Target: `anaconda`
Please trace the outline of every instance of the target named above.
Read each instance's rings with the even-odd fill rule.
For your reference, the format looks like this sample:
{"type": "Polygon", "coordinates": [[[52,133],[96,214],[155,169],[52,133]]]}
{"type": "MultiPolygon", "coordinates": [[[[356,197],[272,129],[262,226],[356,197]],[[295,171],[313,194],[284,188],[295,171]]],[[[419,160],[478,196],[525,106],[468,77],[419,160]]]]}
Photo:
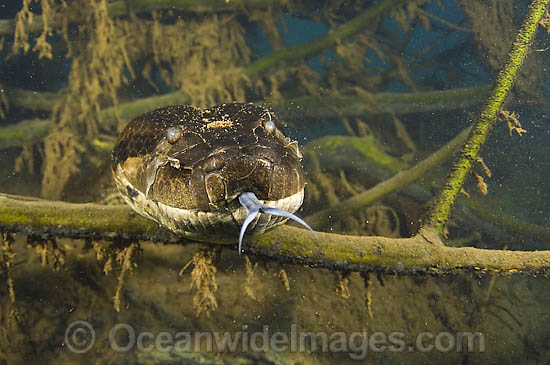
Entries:
{"type": "Polygon", "coordinates": [[[293,214],[303,203],[305,181],[298,143],[285,136],[278,127],[278,122],[273,112],[263,107],[252,104],[229,103],[202,110],[185,104],[163,107],[141,115],[130,121],[121,134],[112,152],[112,170],[117,187],[126,201],[136,212],[155,221],[177,234],[183,235],[193,240],[212,242],[236,242],[238,237],[240,254],[243,237],[246,231],[253,235],[263,233],[283,223],[290,218],[311,229],[305,222],[293,214]]]}

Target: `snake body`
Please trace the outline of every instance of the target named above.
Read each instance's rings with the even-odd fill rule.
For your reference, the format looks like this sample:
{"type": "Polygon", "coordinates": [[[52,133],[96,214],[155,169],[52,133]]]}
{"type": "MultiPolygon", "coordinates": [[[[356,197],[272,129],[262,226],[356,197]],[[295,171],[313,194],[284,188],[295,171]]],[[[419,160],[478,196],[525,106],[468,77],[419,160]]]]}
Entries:
{"type": "Polygon", "coordinates": [[[128,204],[140,214],[154,220],[176,233],[197,241],[220,242],[236,242],[239,232],[241,241],[245,230],[251,234],[259,234],[271,229],[291,218],[306,224],[293,214],[302,205],[305,181],[301,164],[301,156],[297,142],[291,140],[278,129],[275,115],[267,109],[253,104],[230,103],[202,109],[186,105],[166,106],[141,115],[129,122],[116,143],[112,153],[112,167],[114,179],[118,189],[128,204]]]}

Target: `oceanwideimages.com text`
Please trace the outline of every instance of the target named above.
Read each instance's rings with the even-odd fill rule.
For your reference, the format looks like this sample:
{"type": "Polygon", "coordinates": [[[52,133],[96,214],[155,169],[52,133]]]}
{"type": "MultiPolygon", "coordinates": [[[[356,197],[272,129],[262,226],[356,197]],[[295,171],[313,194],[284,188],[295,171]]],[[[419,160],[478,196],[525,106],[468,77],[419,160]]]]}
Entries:
{"type": "MultiPolygon", "coordinates": [[[[121,353],[133,351],[148,352],[154,351],[165,352],[277,352],[346,353],[351,359],[358,360],[365,359],[369,352],[452,352],[485,352],[485,336],[480,332],[441,332],[437,333],[422,332],[411,338],[402,332],[370,332],[363,331],[349,332],[320,332],[306,331],[292,323],[288,331],[274,330],[268,325],[264,325],[262,331],[252,331],[244,324],[239,332],[219,332],[161,331],[156,333],[149,331],[139,331],[129,324],[119,322],[109,330],[109,346],[113,351],[121,353]]],[[[86,353],[93,347],[96,339],[95,329],[87,321],[76,321],[67,326],[64,345],[71,351],[77,353],[86,353]]]]}

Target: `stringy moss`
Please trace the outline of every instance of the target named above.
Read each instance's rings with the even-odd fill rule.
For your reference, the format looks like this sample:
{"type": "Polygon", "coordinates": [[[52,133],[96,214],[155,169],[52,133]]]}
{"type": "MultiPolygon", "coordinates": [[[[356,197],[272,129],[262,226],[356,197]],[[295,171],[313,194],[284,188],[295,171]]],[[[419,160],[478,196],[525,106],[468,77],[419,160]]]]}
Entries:
{"type": "Polygon", "coordinates": [[[100,109],[100,103],[103,96],[108,97],[115,108],[118,104],[117,89],[126,81],[122,74],[124,65],[129,66],[126,62],[124,43],[118,36],[113,20],[108,16],[106,0],[82,0],[87,11],[85,22],[79,26],[78,39],[68,41],[69,52],[68,56],[72,58],[71,69],[65,99],[56,105],[54,109],[54,120],[62,127],[75,125],[76,119],[86,127],[81,131],[91,140],[97,133],[97,114],[100,109]]]}
{"type": "Polygon", "coordinates": [[[44,238],[36,236],[27,236],[27,242],[29,247],[32,248],[38,253],[41,258],[41,263],[43,267],[51,265],[53,270],[57,271],[64,265],[65,261],[65,251],[59,248],[56,240],[52,238],[44,238]]]}
{"type": "Polygon", "coordinates": [[[25,54],[30,49],[30,45],[28,41],[28,33],[27,29],[29,25],[32,21],[34,14],[30,10],[30,5],[33,0],[23,0],[23,4],[22,9],[17,13],[15,21],[15,25],[14,40],[12,50],[12,55],[18,54],[21,49],[25,54]]]}
{"type": "Polygon", "coordinates": [[[152,37],[151,43],[154,63],[159,70],[165,82],[171,87],[182,91],[191,97],[192,104],[202,107],[207,107],[220,102],[239,101],[246,102],[245,89],[245,77],[241,68],[250,61],[251,52],[247,46],[244,34],[244,30],[235,17],[231,15],[214,15],[198,20],[186,20],[178,19],[174,25],[161,25],[157,15],[153,12],[152,37]]]}
{"type": "Polygon", "coordinates": [[[14,240],[14,236],[8,233],[3,232],[1,233],[2,245],[1,247],[2,251],[3,265],[5,270],[7,274],[7,281],[8,291],[10,299],[11,304],[13,305],[16,299],[14,285],[12,269],[14,265],[14,260],[16,255],[12,248],[12,244],[14,240]]]}
{"type": "MultiPolygon", "coordinates": [[[[365,54],[370,49],[375,50],[378,56],[382,59],[384,57],[374,36],[369,32],[362,32],[355,37],[353,41],[341,42],[335,47],[335,51],[345,62],[346,67],[349,71],[354,73],[361,70],[364,70],[366,66],[363,58],[356,56],[359,54],[365,54]]],[[[338,82],[338,79],[330,79],[334,82],[338,82]]]]}
{"type": "Polygon", "coordinates": [[[26,144],[22,146],[22,151],[16,159],[14,165],[14,172],[19,173],[24,171],[31,175],[35,173],[35,171],[37,164],[36,154],[42,157],[44,156],[43,150],[43,146],[39,145],[26,144]]]}
{"type": "MultiPolygon", "coordinates": [[[[379,59],[385,62],[391,61],[393,68],[392,73],[406,85],[413,90],[417,88],[411,77],[407,62],[403,62],[402,55],[378,40],[371,27],[366,27],[357,32],[354,37],[337,43],[334,50],[343,62],[332,62],[327,73],[328,82],[331,87],[327,92],[332,96],[341,96],[343,91],[364,94],[367,90],[371,91],[383,87],[387,81],[377,73],[368,71],[373,67],[371,62],[376,61],[370,57],[357,57],[373,51],[379,59]]],[[[427,29],[431,27],[429,19],[415,10],[428,0],[418,0],[408,2],[402,6],[396,6],[391,9],[390,15],[405,32],[413,28],[413,24],[420,23],[427,29]]]]}
{"type": "Polygon", "coordinates": [[[336,289],[336,291],[341,297],[345,299],[349,299],[350,296],[349,283],[350,272],[340,272],[338,273],[339,277],[339,280],[338,285],[336,289]]]}
{"type": "Polygon", "coordinates": [[[356,231],[365,232],[369,235],[377,235],[387,237],[400,237],[400,221],[399,216],[393,208],[380,204],[375,204],[377,205],[370,206],[360,213],[361,218],[363,219],[359,220],[360,224],[356,231]]]}
{"type": "Polygon", "coordinates": [[[49,22],[52,21],[58,11],[55,10],[56,6],[55,0],[41,0],[42,16],[43,26],[43,30],[40,36],[36,40],[36,44],[32,51],[39,52],[39,58],[44,58],[51,59],[53,58],[51,45],[47,41],[47,37],[53,35],[53,30],[49,22]]]}
{"type": "Polygon", "coordinates": [[[10,303],[11,308],[8,317],[8,327],[17,322],[18,312],[15,306],[16,298],[14,281],[13,276],[13,269],[15,265],[15,258],[16,254],[13,250],[12,245],[14,241],[14,235],[4,232],[0,232],[1,244],[2,258],[2,262],[4,269],[6,273],[7,281],[7,286],[10,303]]]}
{"type": "Polygon", "coordinates": [[[107,14],[107,0],[80,0],[68,10],[58,13],[57,16],[62,16],[65,22],[78,11],[75,7],[80,6],[83,16],[78,16],[85,21],[80,24],[76,39],[70,39],[66,27],[62,33],[68,45],[68,55],[72,60],[68,83],[64,96],[54,107],[52,115],[54,126],[44,142],[44,159],[42,189],[42,196],[52,199],[59,199],[66,184],[83,168],[84,156],[91,153],[90,144],[98,131],[98,115],[102,100],[106,96],[116,108],[118,103],[117,90],[126,81],[122,75],[123,67],[126,63],[124,47],[121,39],[116,34],[114,24],[107,14]]]}
{"type": "Polygon", "coordinates": [[[116,20],[116,25],[120,38],[124,40],[127,57],[133,62],[138,59],[142,64],[140,76],[147,80],[154,89],[160,90],[161,86],[153,76],[158,72],[166,86],[180,90],[190,98],[192,105],[206,107],[223,102],[236,101],[246,101],[245,91],[247,84],[242,69],[250,60],[251,52],[245,41],[245,31],[233,15],[206,15],[195,18],[179,18],[175,21],[169,21],[163,12],[152,11],[152,20],[132,18],[128,20],[116,20]]]}
{"type": "Polygon", "coordinates": [[[198,318],[203,311],[208,318],[212,311],[216,310],[218,306],[215,294],[218,288],[215,275],[217,270],[213,262],[214,251],[211,249],[200,249],[186,265],[181,270],[179,274],[181,277],[185,271],[192,263],[194,267],[191,273],[191,281],[190,288],[196,288],[196,293],[193,298],[192,304],[198,318]]]}
{"type": "Polygon", "coordinates": [[[135,267],[137,267],[136,261],[137,255],[140,251],[140,247],[139,243],[135,242],[121,249],[116,252],[116,261],[119,265],[120,271],[118,278],[118,282],[115,294],[113,298],[114,302],[114,307],[117,312],[120,312],[121,296],[122,289],[126,280],[127,274],[131,274],[135,267]]]}
{"type": "Polygon", "coordinates": [[[372,305],[372,295],[370,289],[372,285],[370,278],[370,274],[366,272],[359,273],[363,279],[365,291],[365,304],[369,318],[373,318],[372,305]]]}
{"type": "Polygon", "coordinates": [[[289,292],[290,290],[290,284],[286,271],[285,272],[284,268],[280,268],[278,275],[285,289],[285,291],[289,292]]]}
{"type": "Polygon", "coordinates": [[[113,271],[118,273],[116,290],[113,299],[113,303],[114,309],[118,312],[120,312],[122,290],[126,281],[127,276],[132,273],[137,266],[137,260],[141,252],[141,248],[139,242],[126,243],[128,242],[118,242],[114,244],[108,244],[95,241],[89,243],[96,253],[96,260],[101,263],[103,267],[103,271],[105,275],[109,275],[113,271]]]}
{"type": "Polygon", "coordinates": [[[51,133],[44,141],[44,149],[45,159],[43,167],[42,192],[42,196],[46,198],[60,200],[64,186],[79,172],[84,153],[88,152],[86,145],[78,135],[71,130],[61,129],[51,133]]]}

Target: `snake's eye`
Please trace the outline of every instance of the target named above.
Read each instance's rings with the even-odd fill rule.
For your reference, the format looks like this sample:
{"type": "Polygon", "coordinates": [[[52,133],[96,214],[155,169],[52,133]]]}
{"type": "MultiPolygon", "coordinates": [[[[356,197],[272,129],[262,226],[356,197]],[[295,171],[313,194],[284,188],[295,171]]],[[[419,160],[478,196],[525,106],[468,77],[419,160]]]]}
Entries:
{"type": "Polygon", "coordinates": [[[176,143],[179,140],[182,135],[182,131],[180,128],[174,127],[170,127],[166,132],[166,137],[169,143],[172,144],[176,143]]]}
{"type": "Polygon", "coordinates": [[[276,127],[274,122],[270,120],[264,123],[264,126],[266,130],[269,134],[273,134],[276,130],[276,127]]]}

